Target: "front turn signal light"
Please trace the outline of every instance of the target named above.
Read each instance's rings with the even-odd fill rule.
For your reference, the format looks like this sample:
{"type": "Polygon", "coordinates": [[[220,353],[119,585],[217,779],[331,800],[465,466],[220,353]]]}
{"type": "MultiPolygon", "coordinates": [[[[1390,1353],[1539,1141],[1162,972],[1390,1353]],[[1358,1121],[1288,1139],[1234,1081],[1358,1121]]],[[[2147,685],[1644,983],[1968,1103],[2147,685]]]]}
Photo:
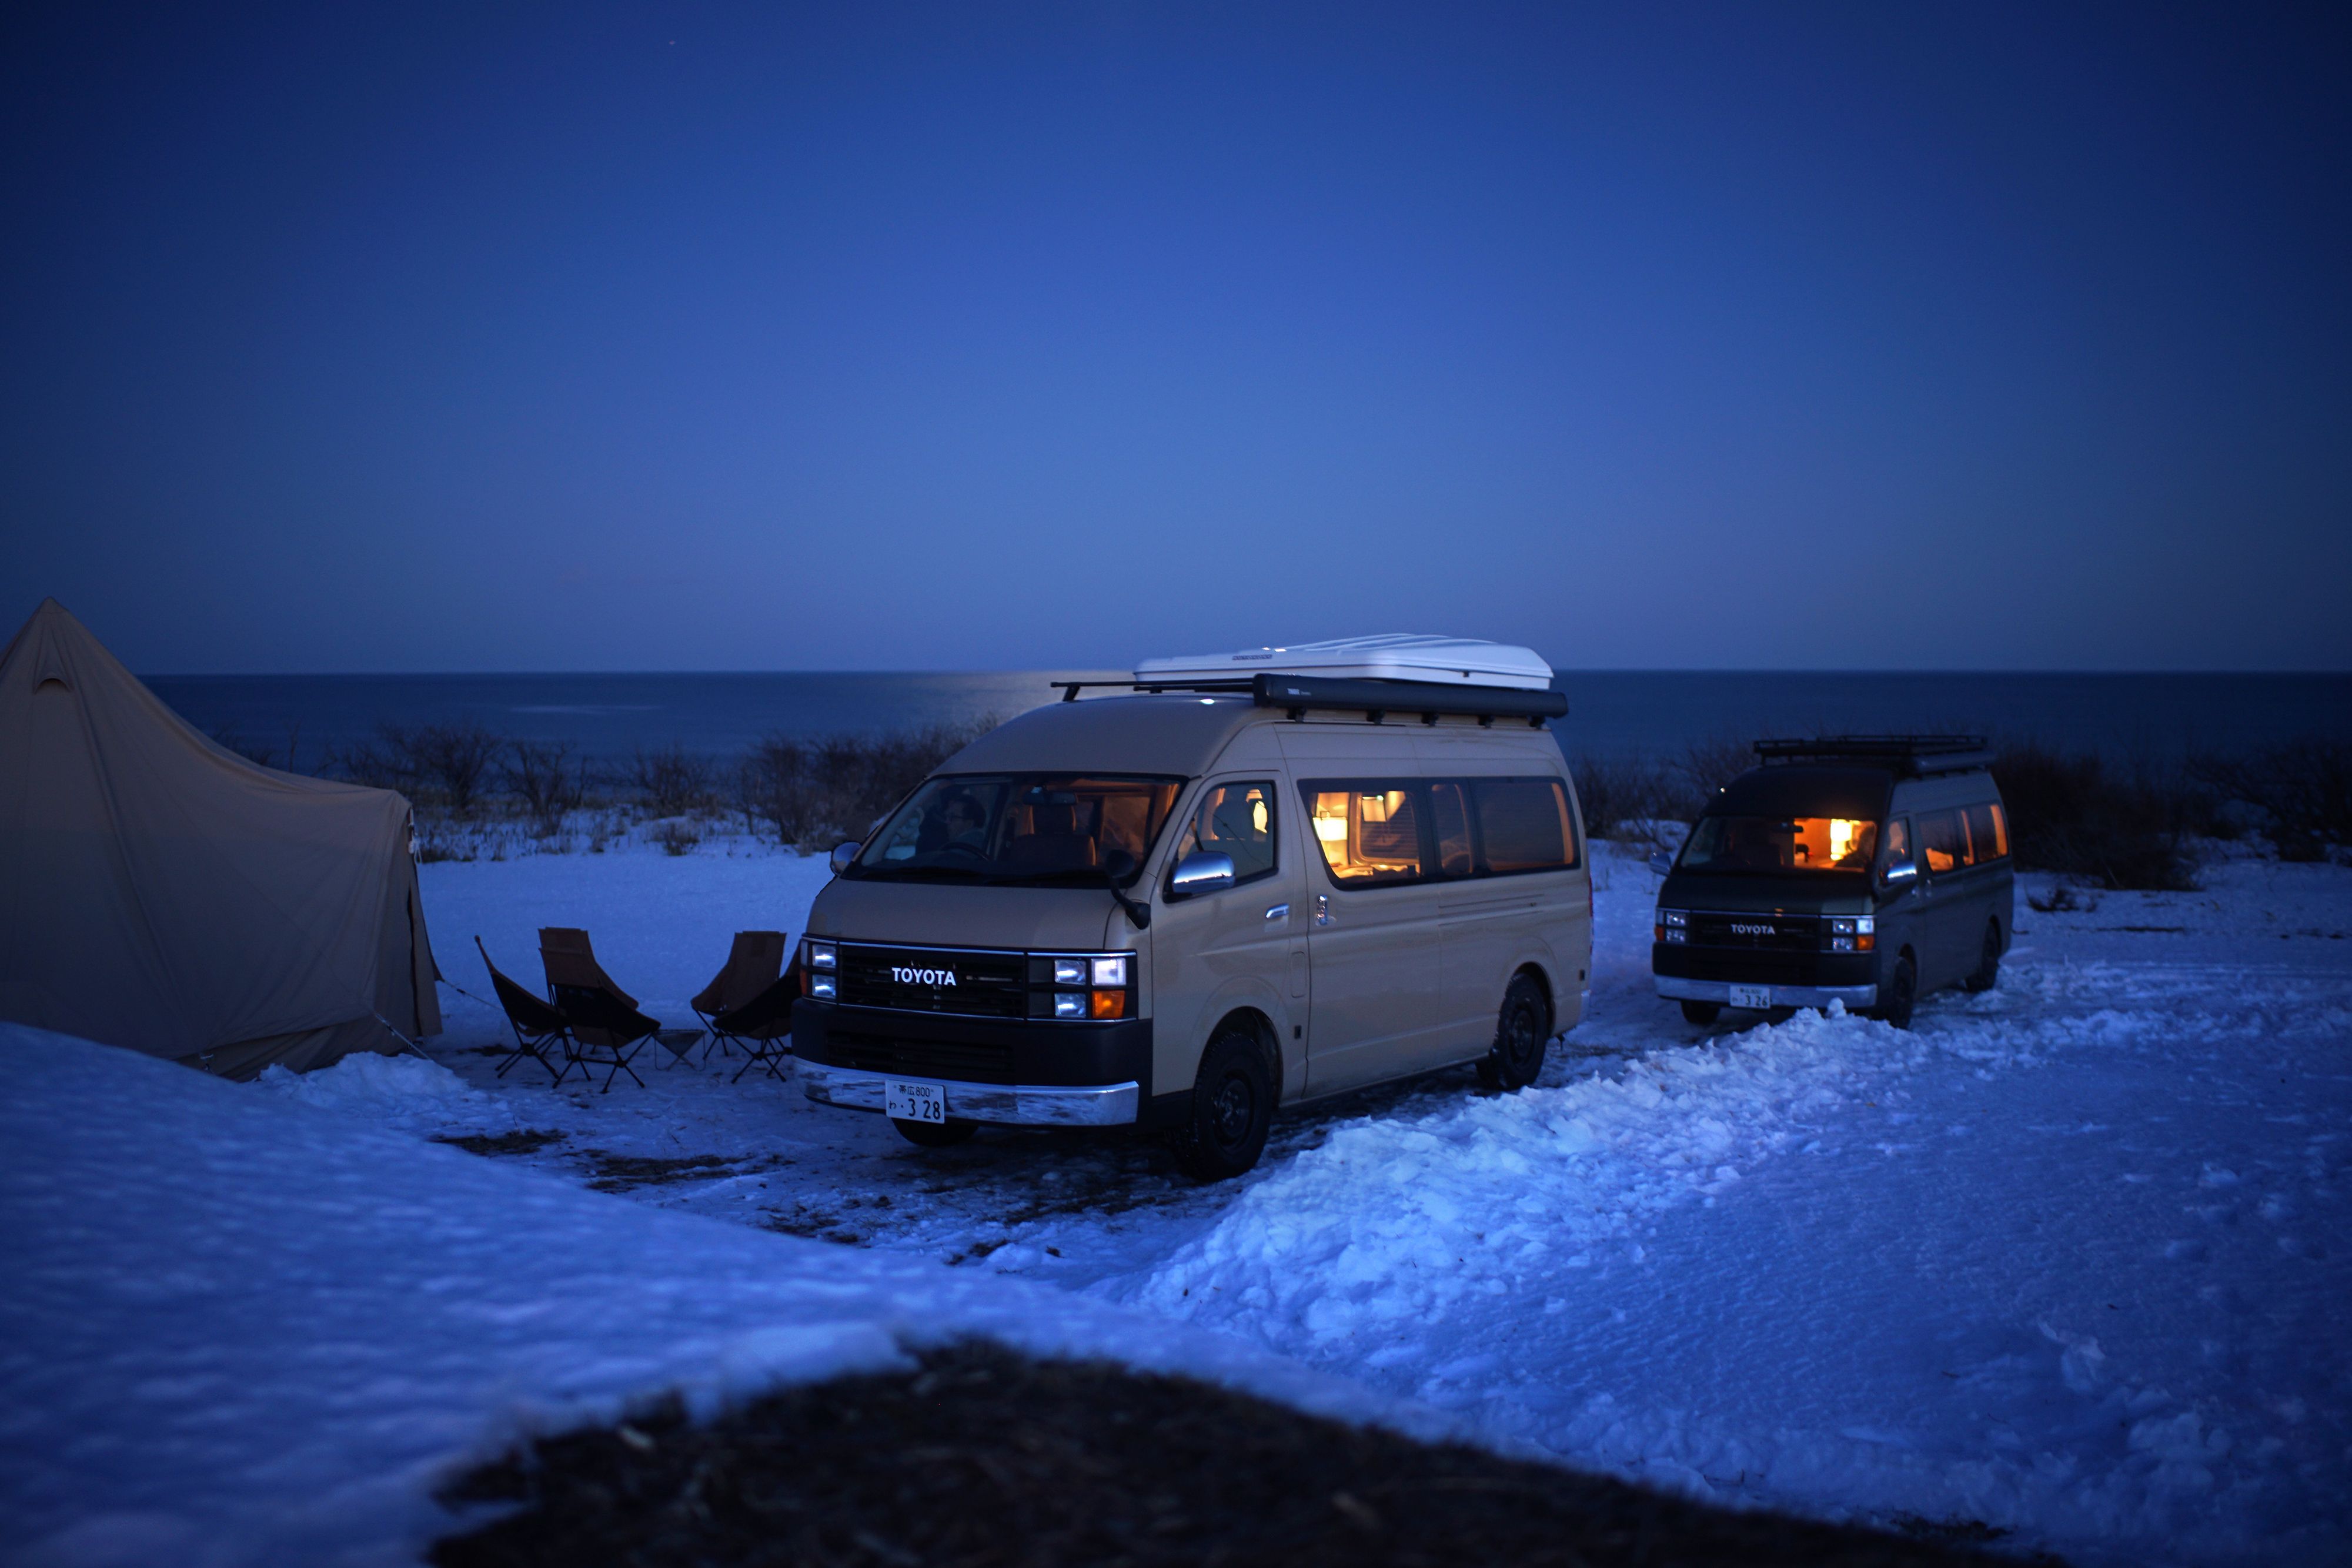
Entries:
{"type": "Polygon", "coordinates": [[[1090,1017],[1096,1019],[1117,1019],[1124,1017],[1126,1009],[1126,992],[1122,989],[1097,989],[1091,992],[1090,1017]]]}

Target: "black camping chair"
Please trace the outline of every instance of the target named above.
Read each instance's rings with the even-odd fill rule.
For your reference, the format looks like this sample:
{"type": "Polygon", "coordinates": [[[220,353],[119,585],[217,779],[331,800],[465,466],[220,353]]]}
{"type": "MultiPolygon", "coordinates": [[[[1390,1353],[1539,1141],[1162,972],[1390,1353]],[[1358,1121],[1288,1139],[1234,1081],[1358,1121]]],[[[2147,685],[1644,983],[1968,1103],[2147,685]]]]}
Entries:
{"type": "Polygon", "coordinates": [[[755,1064],[761,1066],[781,1082],[784,1075],[777,1064],[791,1059],[792,1007],[801,993],[801,977],[797,957],[780,977],[740,1008],[715,1016],[709,1024],[714,1037],[744,1049],[747,1059],[730,1082],[736,1082],[755,1064]]]}
{"type": "Polygon", "coordinates": [[[549,1071],[551,1081],[560,1083],[562,1074],[546,1055],[550,1048],[567,1045],[568,1025],[562,1013],[505,976],[489,959],[479,936],[475,938],[489,975],[493,989],[513,1032],[517,1047],[496,1070],[496,1076],[502,1077],[520,1061],[529,1058],[549,1071]]]}
{"type": "Polygon", "coordinates": [[[636,1051],[661,1030],[659,1022],[622,1001],[616,994],[603,988],[556,982],[556,1003],[568,1027],[569,1050],[563,1072],[577,1065],[585,1078],[593,1076],[593,1066],[608,1065],[607,1076],[599,1092],[608,1092],[615,1077],[625,1071],[640,1088],[646,1086],[630,1063],[636,1051]]]}
{"type": "Polygon", "coordinates": [[[747,1005],[777,980],[784,962],[786,934],[774,931],[745,931],[735,934],[727,963],[706,988],[688,1003],[709,1032],[703,1054],[705,1061],[714,1048],[731,1054],[733,1040],[711,1027],[716,1017],[747,1005]]]}
{"type": "Polygon", "coordinates": [[[635,999],[604,972],[595,958],[586,932],[573,928],[543,928],[541,934],[542,963],[552,1000],[566,1021],[568,1048],[563,1076],[576,1064],[588,1078],[594,1065],[609,1066],[602,1092],[608,1092],[617,1074],[625,1071],[640,1088],[646,1085],[630,1064],[631,1057],[661,1030],[659,1021],[639,1011],[635,999]]]}

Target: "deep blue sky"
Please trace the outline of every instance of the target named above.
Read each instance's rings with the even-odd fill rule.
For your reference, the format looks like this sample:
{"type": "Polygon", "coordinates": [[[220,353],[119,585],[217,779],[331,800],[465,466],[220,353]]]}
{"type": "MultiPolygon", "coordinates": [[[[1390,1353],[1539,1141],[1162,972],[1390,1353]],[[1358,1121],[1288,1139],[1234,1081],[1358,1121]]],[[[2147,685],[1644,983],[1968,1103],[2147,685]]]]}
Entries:
{"type": "Polygon", "coordinates": [[[2352,43],[2345,11],[1951,6],[1315,9],[1111,5],[655,10],[308,6],[238,18],[86,13],[0,24],[0,618],[55,593],[143,671],[1102,666],[1149,654],[1375,631],[1423,629],[1528,643],[1567,667],[2352,668],[2352,43]]]}

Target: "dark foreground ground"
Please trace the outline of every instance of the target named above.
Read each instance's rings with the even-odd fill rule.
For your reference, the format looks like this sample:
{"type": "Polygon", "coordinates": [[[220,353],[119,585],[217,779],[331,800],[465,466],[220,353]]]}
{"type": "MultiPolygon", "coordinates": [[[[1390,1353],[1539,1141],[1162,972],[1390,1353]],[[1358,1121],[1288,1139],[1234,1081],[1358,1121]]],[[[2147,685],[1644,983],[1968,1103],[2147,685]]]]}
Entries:
{"type": "Polygon", "coordinates": [[[432,1561],[447,1568],[518,1564],[856,1564],[860,1565],[1261,1564],[1980,1564],[1988,1560],[1956,1543],[1703,1507],[1608,1479],[1332,1422],[1188,1379],[1136,1374],[1110,1364],[1028,1360],[991,1345],[968,1343],[927,1354],[914,1373],[848,1378],[787,1390],[697,1427],[674,1405],[613,1427],[561,1435],[463,1478],[443,1496],[453,1506],[514,1501],[520,1510],[435,1546],[432,1561]]]}

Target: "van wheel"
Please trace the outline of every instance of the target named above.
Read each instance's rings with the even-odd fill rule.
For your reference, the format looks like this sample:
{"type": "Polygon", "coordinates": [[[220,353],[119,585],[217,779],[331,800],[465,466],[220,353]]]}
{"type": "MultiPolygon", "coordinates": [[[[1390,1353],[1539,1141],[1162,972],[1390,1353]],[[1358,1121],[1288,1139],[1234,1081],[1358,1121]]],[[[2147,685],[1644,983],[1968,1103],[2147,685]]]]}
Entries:
{"type": "Polygon", "coordinates": [[[1702,1027],[1715,1023],[1722,1011],[1721,1005],[1710,1002],[1685,999],[1680,1004],[1682,1015],[1687,1023],[1702,1027]]]}
{"type": "Polygon", "coordinates": [[[1874,1010],[1876,1017],[1899,1030],[1907,1030],[1911,1025],[1916,997],[1916,977],[1915,962],[1907,954],[1899,957],[1886,984],[1882,987],[1879,1004],[1874,1010]]]}
{"type": "Polygon", "coordinates": [[[944,1148],[957,1145],[971,1138],[978,1130],[978,1124],[971,1121],[951,1119],[942,1124],[912,1121],[892,1118],[892,1125],[908,1142],[926,1148],[944,1148]]]}
{"type": "Polygon", "coordinates": [[[1541,1071],[1548,1048],[1548,1009],[1542,988],[1525,975],[1516,977],[1507,988],[1500,1011],[1495,1041],[1489,1052],[1476,1063],[1479,1081],[1488,1090],[1514,1092],[1534,1082],[1541,1071]]]}
{"type": "Polygon", "coordinates": [[[1979,966],[1963,982],[1964,989],[1973,993],[1980,993],[1992,989],[1998,982],[2001,948],[2000,929],[1997,921],[1988,924],[1979,966]]]}
{"type": "Polygon", "coordinates": [[[1263,1050],[1253,1036],[1236,1030],[1216,1036],[1203,1051],[1187,1119],[1170,1140],[1180,1167],[1194,1179],[1206,1183],[1234,1177],[1253,1168],[1264,1150],[1275,1096],[1263,1050]]]}

